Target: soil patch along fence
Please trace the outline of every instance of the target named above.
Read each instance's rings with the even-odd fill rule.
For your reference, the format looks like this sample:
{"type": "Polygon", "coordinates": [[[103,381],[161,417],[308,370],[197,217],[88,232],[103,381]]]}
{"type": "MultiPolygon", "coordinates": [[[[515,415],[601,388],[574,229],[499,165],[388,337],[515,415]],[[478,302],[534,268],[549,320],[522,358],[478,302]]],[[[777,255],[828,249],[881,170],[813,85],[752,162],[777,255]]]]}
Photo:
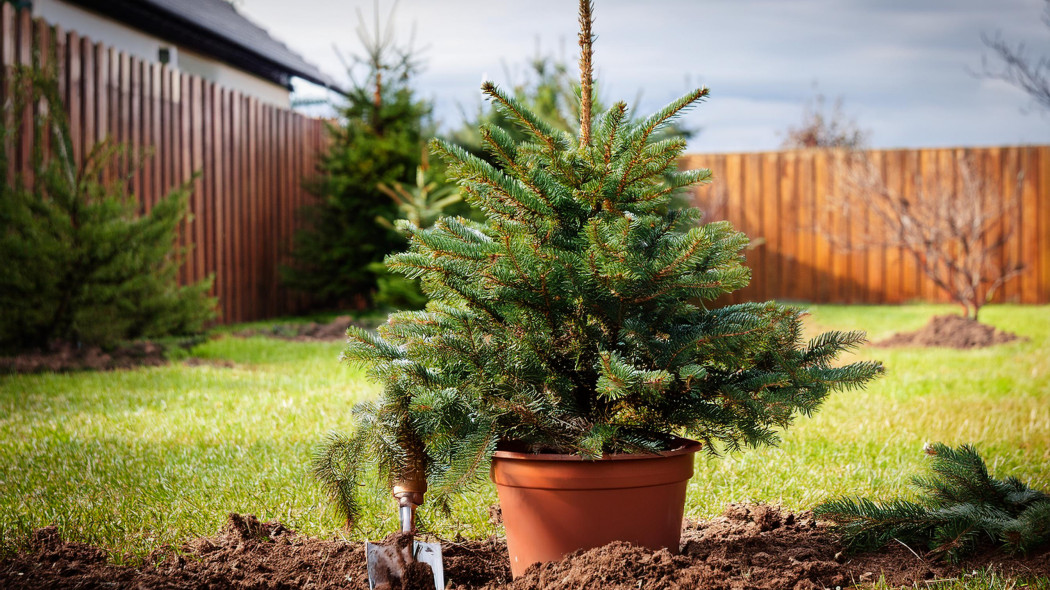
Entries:
{"type": "MultiPolygon", "coordinates": [[[[833,246],[828,237],[858,235],[869,221],[864,214],[844,214],[829,206],[836,193],[836,159],[843,155],[827,150],[796,150],[776,152],[686,155],[681,163],[681,168],[710,168],[714,181],[695,190],[694,203],[706,211],[706,220],[727,219],[757,244],[745,253],[753,274],[751,286],[734,294],[731,302],[772,299],[814,302],[890,304],[915,301],[948,302],[949,298],[921,273],[913,259],[898,248],[841,249],[833,246]]],[[[914,197],[916,183],[936,178],[957,178],[959,158],[965,158],[998,192],[983,197],[1016,199],[1004,227],[1009,227],[1002,260],[1021,260],[1026,270],[1002,286],[994,295],[993,302],[1050,303],[1050,145],[1007,147],[871,150],[864,155],[878,167],[888,187],[914,197]]]]}
{"type": "MultiPolygon", "coordinates": [[[[190,203],[191,218],[181,227],[180,246],[191,248],[178,278],[184,283],[215,275],[214,292],[219,296],[222,322],[231,323],[291,314],[305,308],[305,298],[280,286],[278,266],[286,261],[296,224],[296,210],[311,198],[302,188],[303,181],[315,170],[316,158],[325,145],[324,120],[310,118],[170,68],[136,58],[30,17],[29,11],[15,11],[9,3],[0,3],[0,63],[4,64],[0,100],[7,101],[10,88],[10,69],[13,64],[31,64],[34,48],[56,43],[61,86],[78,162],[93,144],[108,136],[133,147],[149,150],[139,170],[127,179],[131,190],[145,210],[175,187],[195,178],[190,203]]],[[[15,170],[29,171],[32,135],[31,131],[13,152],[15,170]]],[[[23,129],[30,130],[31,113],[25,113],[23,129]]],[[[128,170],[114,172],[124,177],[128,170]]]]}

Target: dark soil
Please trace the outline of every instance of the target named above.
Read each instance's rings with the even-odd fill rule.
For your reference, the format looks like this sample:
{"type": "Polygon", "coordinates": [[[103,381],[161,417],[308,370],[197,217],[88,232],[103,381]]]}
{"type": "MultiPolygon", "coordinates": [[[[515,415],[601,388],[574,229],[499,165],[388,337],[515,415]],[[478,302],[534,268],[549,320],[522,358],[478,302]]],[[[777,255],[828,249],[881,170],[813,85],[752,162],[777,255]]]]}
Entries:
{"type": "MultiPolygon", "coordinates": [[[[766,505],[730,505],[723,515],[707,522],[689,523],[683,532],[681,554],[643,549],[622,542],[571,555],[562,561],[530,567],[522,577],[511,582],[505,544],[498,539],[442,543],[446,578],[451,589],[568,589],[599,588],[603,590],[704,588],[723,589],[793,590],[843,587],[885,579],[888,584],[900,587],[957,577],[985,567],[1011,578],[1050,577],[1050,547],[1022,557],[1011,557],[991,549],[956,566],[925,558],[900,544],[892,544],[877,552],[847,556],[834,536],[808,513],[791,513],[766,505]]],[[[263,523],[252,517],[233,514],[217,537],[195,540],[177,549],[163,547],[138,568],[110,565],[104,552],[83,544],[64,542],[53,527],[37,530],[28,552],[0,561],[0,587],[5,588],[339,588],[368,588],[364,544],[302,537],[278,523],[263,523]]],[[[426,588],[432,579],[421,570],[399,587],[426,588]]]]}
{"type": "Polygon", "coordinates": [[[1018,336],[978,322],[972,319],[958,315],[943,315],[933,317],[924,327],[916,331],[896,334],[885,340],[873,344],[878,347],[922,346],[927,347],[947,347],[959,349],[982,348],[1018,340],[1018,336]]]}
{"type": "Polygon", "coordinates": [[[263,336],[296,341],[328,341],[345,340],[347,328],[351,325],[362,325],[349,316],[340,316],[329,322],[325,323],[310,322],[306,323],[278,323],[268,327],[241,330],[231,333],[237,337],[263,336]]]}
{"type": "MultiPolygon", "coordinates": [[[[146,366],[161,366],[169,363],[162,345],[147,341],[139,341],[110,350],[104,350],[97,346],[79,346],[68,343],[53,343],[47,350],[31,351],[12,356],[0,356],[0,374],[13,373],[67,372],[78,371],[105,371],[146,366]]],[[[349,316],[341,316],[328,323],[289,323],[275,324],[270,327],[237,331],[232,334],[237,337],[264,336],[297,341],[334,341],[345,340],[347,326],[357,323],[349,316]]],[[[229,361],[194,358],[189,358],[182,361],[191,367],[204,365],[229,368],[235,365],[229,361]]]]}
{"type": "Polygon", "coordinates": [[[26,352],[15,356],[0,357],[0,374],[12,373],[64,372],[85,370],[102,371],[131,368],[141,366],[160,366],[168,363],[163,346],[152,342],[141,341],[106,351],[97,346],[86,346],[80,347],[70,343],[54,343],[46,350],[26,352]]]}

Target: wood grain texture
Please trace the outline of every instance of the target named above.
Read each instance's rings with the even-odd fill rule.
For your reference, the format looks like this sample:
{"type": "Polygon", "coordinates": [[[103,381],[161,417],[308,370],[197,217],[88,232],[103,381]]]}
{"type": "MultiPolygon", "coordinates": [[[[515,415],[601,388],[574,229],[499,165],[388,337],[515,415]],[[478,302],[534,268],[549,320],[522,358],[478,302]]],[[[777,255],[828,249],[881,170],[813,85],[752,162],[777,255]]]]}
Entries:
{"type": "MultiPolygon", "coordinates": [[[[751,238],[763,238],[761,257],[748,250],[748,260],[754,274],[752,286],[719,302],[771,299],[814,302],[893,304],[915,301],[948,302],[950,298],[921,272],[919,262],[899,248],[837,249],[827,238],[833,234],[858,242],[862,227],[870,222],[869,214],[840,214],[832,207],[835,189],[835,154],[816,149],[752,154],[691,154],[683,158],[682,167],[710,167],[715,178],[712,184],[694,189],[692,202],[704,209],[716,201],[719,214],[708,219],[727,219],[751,238]]],[[[994,294],[993,302],[1050,303],[1050,146],[872,150],[866,154],[881,172],[887,186],[910,200],[923,198],[924,186],[940,179],[959,190],[959,157],[970,158],[988,185],[987,199],[1019,199],[1018,205],[996,228],[989,241],[1006,232],[1007,244],[997,262],[1000,266],[1021,259],[1027,270],[994,294]]]]}

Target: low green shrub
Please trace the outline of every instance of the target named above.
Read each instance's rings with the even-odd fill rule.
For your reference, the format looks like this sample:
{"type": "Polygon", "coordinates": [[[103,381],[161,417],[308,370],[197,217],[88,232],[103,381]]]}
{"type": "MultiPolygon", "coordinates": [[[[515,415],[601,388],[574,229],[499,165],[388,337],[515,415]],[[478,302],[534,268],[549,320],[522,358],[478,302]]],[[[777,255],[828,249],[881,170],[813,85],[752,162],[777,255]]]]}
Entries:
{"type": "Polygon", "coordinates": [[[80,163],[76,159],[55,73],[37,66],[16,69],[14,100],[5,108],[0,126],[0,170],[12,170],[8,145],[18,145],[21,129],[5,125],[8,120],[20,121],[23,110],[35,104],[39,112],[32,131],[31,175],[16,174],[0,187],[0,259],[5,263],[0,278],[0,352],[44,347],[55,340],[108,347],[126,339],[195,334],[215,315],[215,299],[208,295],[212,279],[180,287],[176,281],[182,253],[175,246],[177,226],[187,216],[188,185],[178,187],[143,214],[122,178],[104,182],[106,173],[133,158],[126,146],[107,139],[93,146],[80,163]]]}

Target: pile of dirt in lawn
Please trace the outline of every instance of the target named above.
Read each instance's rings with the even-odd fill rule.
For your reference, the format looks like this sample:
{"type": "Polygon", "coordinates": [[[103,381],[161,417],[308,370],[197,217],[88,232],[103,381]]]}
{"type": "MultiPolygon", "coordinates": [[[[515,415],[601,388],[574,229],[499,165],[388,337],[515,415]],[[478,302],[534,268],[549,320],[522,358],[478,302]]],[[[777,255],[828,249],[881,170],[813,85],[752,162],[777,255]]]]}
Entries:
{"type": "Polygon", "coordinates": [[[308,322],[304,323],[276,323],[268,327],[239,330],[232,333],[235,337],[245,337],[262,336],[295,341],[327,341],[346,340],[346,329],[351,325],[364,326],[349,316],[340,316],[329,322],[325,323],[308,322]]]}
{"type": "MultiPolygon", "coordinates": [[[[896,542],[877,552],[845,556],[836,538],[808,512],[790,513],[773,506],[738,504],[729,506],[722,516],[705,522],[689,523],[683,532],[681,554],[643,549],[622,542],[572,554],[562,561],[533,566],[519,579],[511,581],[505,544],[501,540],[443,541],[444,567],[449,587],[462,590],[599,588],[603,590],[692,588],[782,590],[845,587],[883,579],[892,586],[910,586],[957,577],[985,567],[1012,579],[1050,576],[1050,547],[1016,558],[991,549],[956,566],[922,557],[896,542]]],[[[53,526],[36,532],[29,552],[0,561],[0,588],[74,588],[97,587],[158,588],[368,588],[364,544],[306,538],[277,523],[264,523],[250,516],[231,515],[225,529],[215,537],[194,540],[178,549],[160,549],[138,568],[110,565],[104,552],[86,545],[61,541],[53,526]]],[[[408,588],[428,587],[426,578],[408,588]]]]}
{"type": "Polygon", "coordinates": [[[1018,336],[981,323],[973,319],[958,315],[935,316],[922,328],[916,331],[895,334],[887,339],[874,343],[874,346],[885,347],[917,346],[928,347],[947,347],[961,349],[982,348],[1018,340],[1018,336]]]}
{"type": "Polygon", "coordinates": [[[141,341],[118,347],[111,350],[104,350],[97,346],[79,346],[69,343],[55,343],[45,350],[25,352],[14,356],[0,357],[0,373],[26,373],[79,371],[83,370],[100,371],[131,368],[142,366],[158,366],[167,364],[164,347],[150,341],[141,341]]]}

